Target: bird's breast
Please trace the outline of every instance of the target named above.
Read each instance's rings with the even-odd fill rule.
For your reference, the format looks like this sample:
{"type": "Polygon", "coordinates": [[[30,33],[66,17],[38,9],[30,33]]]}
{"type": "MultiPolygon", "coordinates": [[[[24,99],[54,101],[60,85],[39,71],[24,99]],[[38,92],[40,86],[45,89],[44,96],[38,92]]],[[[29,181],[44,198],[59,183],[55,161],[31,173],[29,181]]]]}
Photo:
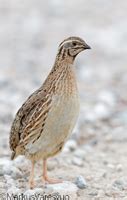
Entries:
{"type": "Polygon", "coordinates": [[[48,119],[51,120],[51,124],[53,121],[53,125],[54,123],[56,129],[60,127],[60,128],[64,128],[65,125],[73,123],[73,121],[77,116],[79,112],[79,100],[78,95],[75,94],[68,97],[64,96],[63,97],[58,95],[54,96],[53,99],[51,109],[48,116],[48,119]]]}
{"type": "Polygon", "coordinates": [[[31,153],[35,153],[40,151],[43,152],[43,155],[47,155],[51,153],[52,152],[56,151],[56,150],[61,143],[63,143],[64,144],[68,137],[71,133],[76,123],[79,112],[79,100],[78,95],[75,94],[70,97],[61,96],[57,95],[53,96],[52,102],[51,105],[50,110],[47,117],[44,128],[39,139],[30,147],[29,152],[31,153]]]}

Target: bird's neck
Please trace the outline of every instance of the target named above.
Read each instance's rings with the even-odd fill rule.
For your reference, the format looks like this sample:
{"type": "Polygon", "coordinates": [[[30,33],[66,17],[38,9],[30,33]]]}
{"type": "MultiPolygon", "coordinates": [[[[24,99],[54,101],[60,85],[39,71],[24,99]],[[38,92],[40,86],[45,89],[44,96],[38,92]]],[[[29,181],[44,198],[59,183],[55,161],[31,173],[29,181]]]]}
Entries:
{"type": "Polygon", "coordinates": [[[60,59],[60,57],[58,58],[56,58],[55,63],[51,71],[49,76],[54,79],[56,84],[56,89],[57,87],[56,91],[59,90],[59,94],[62,93],[67,93],[65,94],[69,95],[76,92],[77,90],[77,86],[75,74],[75,71],[72,58],[68,57],[64,58],[65,59],[60,59]]]}
{"type": "Polygon", "coordinates": [[[57,93],[58,92],[59,94],[66,93],[68,95],[77,91],[77,87],[75,73],[73,64],[74,60],[72,58],[68,57],[62,57],[57,55],[54,65],[48,76],[48,77],[44,83],[44,85],[46,88],[52,86],[52,91],[53,93],[57,93]]]}
{"type": "Polygon", "coordinates": [[[74,65],[73,67],[74,59],[74,58],[70,56],[69,56],[64,53],[65,54],[57,54],[55,61],[55,62],[51,71],[51,73],[55,73],[56,75],[60,74],[64,74],[73,73],[72,70],[73,72],[74,65]]]}
{"type": "Polygon", "coordinates": [[[68,54],[65,50],[64,52],[58,53],[55,60],[54,67],[55,68],[56,68],[62,65],[63,66],[69,66],[73,65],[74,61],[74,57],[68,55],[68,54]]]}

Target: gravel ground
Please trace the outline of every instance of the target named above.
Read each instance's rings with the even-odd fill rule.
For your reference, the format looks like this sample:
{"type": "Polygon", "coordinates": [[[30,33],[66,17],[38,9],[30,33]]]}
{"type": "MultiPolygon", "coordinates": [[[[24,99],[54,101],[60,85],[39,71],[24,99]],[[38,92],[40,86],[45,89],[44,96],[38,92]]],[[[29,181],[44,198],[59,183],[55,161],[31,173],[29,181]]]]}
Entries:
{"type": "Polygon", "coordinates": [[[127,12],[127,1],[112,0],[108,1],[104,0],[96,0],[90,1],[86,0],[54,1],[34,0],[4,1],[0,0],[0,22],[1,26],[0,37],[0,128],[1,135],[0,146],[0,200],[4,200],[6,194],[20,195],[22,193],[27,196],[34,195],[51,195],[58,196],[59,193],[68,199],[67,194],[70,200],[127,200],[127,132],[127,95],[126,91],[127,81],[127,58],[126,54],[127,50],[127,30],[126,26],[127,12]],[[81,110],[78,122],[72,136],[65,146],[63,152],[54,158],[50,159],[48,165],[49,175],[53,177],[60,177],[67,181],[60,184],[44,186],[41,180],[41,162],[36,165],[36,189],[29,190],[27,182],[28,181],[30,164],[24,157],[18,157],[14,162],[10,161],[10,152],[8,144],[8,140],[10,128],[13,118],[17,110],[28,96],[32,92],[39,87],[47,75],[53,63],[59,42],[70,35],[82,36],[93,49],[79,55],[76,61],[76,70],[81,102],[81,110]]]}

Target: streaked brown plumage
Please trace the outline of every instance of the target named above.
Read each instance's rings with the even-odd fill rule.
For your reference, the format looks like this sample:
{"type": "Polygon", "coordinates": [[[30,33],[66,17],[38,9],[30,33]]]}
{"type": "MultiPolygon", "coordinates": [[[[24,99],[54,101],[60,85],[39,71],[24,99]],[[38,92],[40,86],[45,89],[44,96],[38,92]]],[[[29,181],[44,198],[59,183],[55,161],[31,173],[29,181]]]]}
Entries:
{"type": "Polygon", "coordinates": [[[30,187],[33,187],[33,176],[34,164],[36,160],[42,159],[44,160],[43,165],[44,168],[43,177],[47,182],[57,182],[51,180],[47,177],[46,168],[46,159],[60,152],[62,148],[68,137],[72,131],[76,121],[79,111],[79,102],[78,93],[75,75],[73,63],[75,58],[77,54],[86,49],[91,49],[81,38],[77,37],[69,37],[60,44],[58,49],[58,53],[53,67],[47,78],[42,86],[29,97],[19,110],[16,115],[11,128],[10,139],[10,147],[12,151],[12,159],[19,155],[24,155],[32,161],[32,171],[30,179],[30,187]]]}

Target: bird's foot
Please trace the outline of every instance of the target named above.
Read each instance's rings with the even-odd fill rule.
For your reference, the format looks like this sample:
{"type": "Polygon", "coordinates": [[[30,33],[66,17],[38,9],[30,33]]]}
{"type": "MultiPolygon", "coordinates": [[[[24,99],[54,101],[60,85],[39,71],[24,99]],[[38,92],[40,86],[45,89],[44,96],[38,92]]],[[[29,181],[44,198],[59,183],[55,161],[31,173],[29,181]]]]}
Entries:
{"type": "Polygon", "coordinates": [[[35,186],[35,185],[34,181],[30,180],[29,183],[30,190],[31,188],[32,190],[35,186]]]}

